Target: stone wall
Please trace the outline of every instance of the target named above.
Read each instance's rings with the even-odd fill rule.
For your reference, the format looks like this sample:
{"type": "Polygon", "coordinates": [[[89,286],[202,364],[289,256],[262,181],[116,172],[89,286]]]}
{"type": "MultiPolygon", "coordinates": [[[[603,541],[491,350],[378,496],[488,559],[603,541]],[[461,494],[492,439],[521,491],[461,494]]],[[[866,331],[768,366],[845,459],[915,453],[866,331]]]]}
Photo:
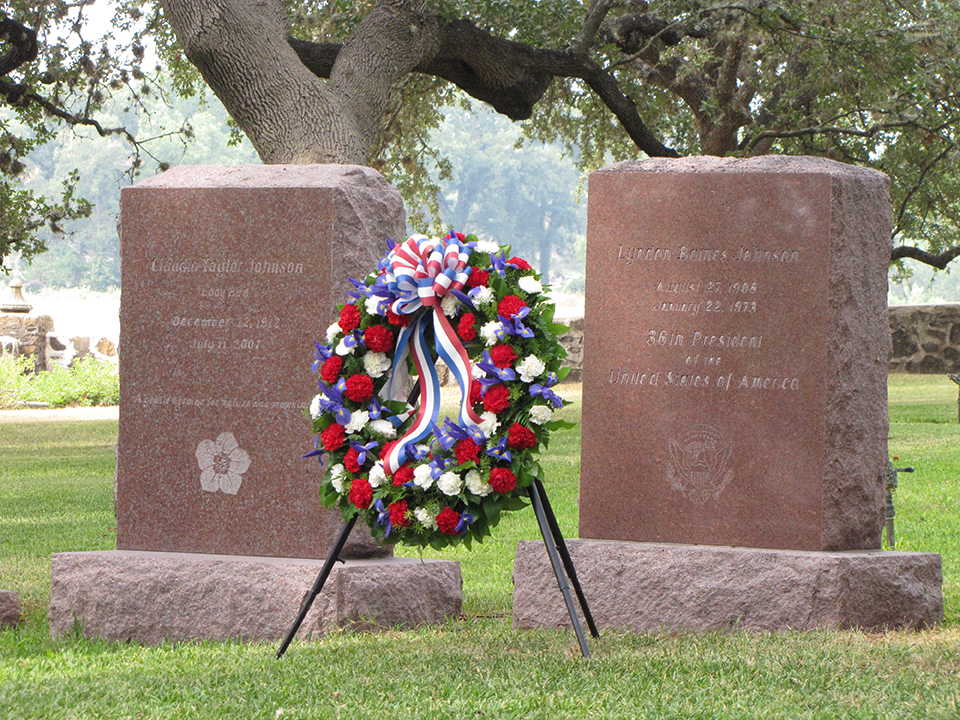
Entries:
{"type": "Polygon", "coordinates": [[[576,318],[556,318],[556,322],[567,325],[570,329],[559,336],[560,344],[567,350],[567,357],[562,366],[571,368],[564,382],[580,382],[582,378],[584,323],[583,317],[576,318]]]}
{"type": "Polygon", "coordinates": [[[926,373],[960,373],[960,303],[933,305],[897,306],[889,308],[889,318],[892,340],[892,352],[889,372],[926,373]]]}
{"type": "Polygon", "coordinates": [[[24,313],[12,313],[2,312],[0,316],[0,336],[14,338],[17,342],[16,349],[13,354],[27,356],[33,358],[34,370],[38,372],[47,369],[46,347],[47,343],[47,334],[53,330],[54,323],[52,317],[45,315],[32,315],[24,313]]]}
{"type": "Polygon", "coordinates": [[[114,362],[118,361],[117,342],[105,337],[77,337],[69,338],[54,331],[54,321],[50,316],[0,312],[0,355],[25,356],[32,358],[34,371],[39,372],[52,369],[56,365],[66,368],[71,367],[74,362],[88,356],[114,362]]]}

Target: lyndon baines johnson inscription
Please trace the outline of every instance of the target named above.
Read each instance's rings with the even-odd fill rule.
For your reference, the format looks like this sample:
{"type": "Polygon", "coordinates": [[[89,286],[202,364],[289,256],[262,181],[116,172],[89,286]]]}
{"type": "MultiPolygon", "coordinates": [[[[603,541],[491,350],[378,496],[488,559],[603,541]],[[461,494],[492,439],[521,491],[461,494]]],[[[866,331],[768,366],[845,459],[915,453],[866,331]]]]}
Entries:
{"type": "Polygon", "coordinates": [[[830,177],[804,174],[599,172],[590,178],[584,366],[583,448],[581,470],[581,537],[817,549],[822,495],[815,481],[822,469],[824,435],[818,410],[823,411],[827,305],[827,262],[830,227],[830,177]]]}
{"type": "Polygon", "coordinates": [[[801,380],[798,376],[742,374],[735,377],[733,371],[725,372],[723,358],[737,351],[763,351],[763,334],[755,329],[763,326],[764,290],[772,289],[755,280],[754,263],[801,265],[801,250],[793,248],[770,250],[741,246],[733,250],[715,247],[701,248],[633,247],[620,245],[615,248],[616,260],[626,265],[646,261],[660,264],[666,280],[648,281],[644,302],[651,303],[654,315],[663,314],[662,321],[647,330],[643,342],[645,346],[676,349],[683,366],[653,369],[611,368],[609,375],[610,384],[688,388],[713,388],[724,391],[800,391],[801,380]],[[703,271],[704,279],[679,281],[669,276],[673,260],[678,263],[745,264],[745,267],[732,267],[710,279],[710,270],[703,271]],[[692,331],[680,332],[673,321],[675,314],[700,316],[701,327],[692,331]],[[731,332],[717,332],[717,325],[737,328],[731,332]],[[737,280],[721,279],[720,275],[741,278],[737,280]]]}

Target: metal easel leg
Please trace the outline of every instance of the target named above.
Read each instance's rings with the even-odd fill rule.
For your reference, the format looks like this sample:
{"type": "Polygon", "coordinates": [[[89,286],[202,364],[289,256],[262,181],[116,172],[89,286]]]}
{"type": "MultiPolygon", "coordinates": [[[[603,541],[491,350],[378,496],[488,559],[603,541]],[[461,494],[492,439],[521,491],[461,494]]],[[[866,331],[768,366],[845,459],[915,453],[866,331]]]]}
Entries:
{"type": "Polygon", "coordinates": [[[540,480],[533,481],[538,489],[544,511],[560,556],[571,584],[576,594],[582,611],[592,637],[599,637],[599,633],[577,575],[575,567],[567,547],[555,515],[546,493],[540,480]]]}
{"type": "Polygon", "coordinates": [[[276,655],[277,658],[281,658],[298,631],[316,597],[321,591],[332,570],[335,563],[338,559],[357,520],[358,515],[354,515],[346,523],[336,543],[330,552],[309,594],[303,602],[298,615],[282,643],[276,655]]]}
{"type": "Polygon", "coordinates": [[[570,590],[566,574],[558,551],[554,533],[545,511],[541,495],[541,489],[535,481],[528,489],[532,504],[557,581],[565,602],[582,654],[587,659],[590,655],[589,650],[570,590]]]}

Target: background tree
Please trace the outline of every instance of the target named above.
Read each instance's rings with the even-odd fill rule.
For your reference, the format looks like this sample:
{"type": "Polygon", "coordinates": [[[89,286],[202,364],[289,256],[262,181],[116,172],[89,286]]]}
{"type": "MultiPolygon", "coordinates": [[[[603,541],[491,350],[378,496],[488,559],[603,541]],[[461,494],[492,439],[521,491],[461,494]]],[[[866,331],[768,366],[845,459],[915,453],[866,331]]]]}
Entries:
{"type": "Polygon", "coordinates": [[[536,263],[546,282],[555,283],[583,270],[583,257],[579,256],[586,223],[585,207],[576,198],[580,175],[559,147],[532,143],[520,149],[521,130],[491,111],[448,108],[445,113],[443,126],[432,135],[430,145],[449,162],[449,177],[440,180],[439,209],[443,227],[464,228],[481,236],[510,244],[515,252],[536,263]],[[563,268],[554,269],[555,258],[563,263],[563,268]]]}
{"type": "MultiPolygon", "coordinates": [[[[30,289],[84,286],[97,292],[120,286],[119,241],[117,226],[120,189],[129,183],[132,167],[129,142],[117,136],[98,138],[95,129],[83,128],[73,132],[63,132],[29,155],[30,170],[23,186],[38,196],[53,194],[65,173],[77,171],[76,193],[89,201],[91,210],[88,217],[61,222],[63,232],[58,238],[47,228],[37,230],[37,238],[48,246],[47,251],[30,259],[29,272],[21,261],[18,268],[35,283],[30,289]]],[[[153,139],[150,143],[151,153],[168,164],[228,164],[257,162],[257,157],[248,143],[232,145],[226,112],[221,105],[169,94],[164,101],[158,93],[145,98],[142,113],[133,113],[118,102],[108,102],[99,113],[102,121],[127,128],[136,136],[153,139]],[[169,134],[163,130],[169,127],[178,128],[180,132],[169,134]]]]}
{"type": "Polygon", "coordinates": [[[958,177],[958,10],[954,3],[920,0],[782,1],[759,0],[630,2],[558,0],[503,2],[496,0],[380,0],[376,2],[297,0],[120,0],[115,27],[131,33],[126,44],[112,40],[98,49],[81,42],[84,5],[52,0],[33,6],[10,4],[4,84],[0,91],[23,114],[33,113],[36,138],[49,126],[40,109],[71,123],[89,122],[107,90],[125,90],[134,101],[150,88],[141,67],[145,35],[152,35],[182,94],[196,92],[199,72],[265,162],[346,162],[379,165],[411,200],[417,195],[432,203],[427,134],[442,121],[439,108],[449,100],[451,85],[524,125],[529,137],[567,143],[583,169],[638,155],[808,153],[878,167],[892,176],[897,257],[943,264],[960,252],[953,195],[958,177]],[[58,18],[73,44],[48,32],[58,18]],[[36,29],[39,56],[26,37],[36,29]]]}

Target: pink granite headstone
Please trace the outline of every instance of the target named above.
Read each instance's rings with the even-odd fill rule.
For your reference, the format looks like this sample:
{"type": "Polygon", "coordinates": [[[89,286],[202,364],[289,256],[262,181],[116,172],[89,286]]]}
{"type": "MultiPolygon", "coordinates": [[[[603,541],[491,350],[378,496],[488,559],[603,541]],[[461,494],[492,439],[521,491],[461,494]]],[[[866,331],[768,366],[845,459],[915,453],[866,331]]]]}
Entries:
{"type": "MultiPolygon", "coordinates": [[[[121,400],[116,483],[117,549],[323,559],[343,526],[337,512],[324,510],[317,499],[322,466],[300,456],[313,449],[309,419],[303,414],[318,389],[311,368],[315,340],[322,340],[349,288],[348,277],[363,277],[374,269],[388,237],[402,238],[405,218],[399,193],[368,167],[330,166],[288,166],[180,167],[121,191],[121,227],[123,290],[121,309],[121,400]]],[[[355,556],[378,552],[369,541],[352,541],[347,553],[355,556]]]]}
{"type": "Polygon", "coordinates": [[[890,249],[890,215],[885,175],[821,159],[769,157],[745,160],[708,158],[623,163],[590,176],[584,357],[580,535],[586,538],[813,550],[879,548],[887,451],[886,371],[890,340],[886,308],[886,272],[890,249]]]}

